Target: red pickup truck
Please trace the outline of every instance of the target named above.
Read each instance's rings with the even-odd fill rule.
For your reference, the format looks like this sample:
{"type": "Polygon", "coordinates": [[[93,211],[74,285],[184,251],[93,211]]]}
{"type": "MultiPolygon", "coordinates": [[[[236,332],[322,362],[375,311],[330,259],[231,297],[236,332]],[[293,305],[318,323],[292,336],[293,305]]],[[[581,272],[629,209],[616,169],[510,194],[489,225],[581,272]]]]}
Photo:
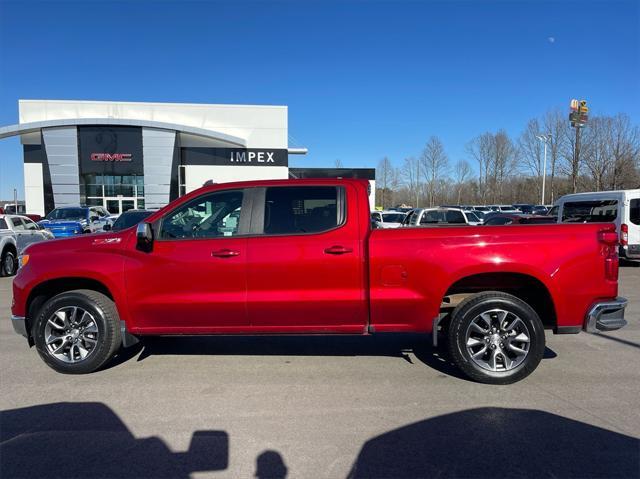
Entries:
{"type": "Polygon", "coordinates": [[[135,227],[118,232],[42,242],[28,247],[13,285],[12,319],[15,330],[26,337],[49,366],[62,373],[89,373],[103,366],[118,350],[147,335],[267,334],[360,334],[410,332],[446,337],[452,360],[472,379],[487,383],[510,384],[530,374],[541,360],[545,346],[545,328],[557,333],[613,330],[624,326],[625,299],[617,297],[618,279],[617,235],[612,224],[423,227],[392,229],[371,229],[367,181],[318,179],[230,183],[207,186],[174,201],[135,227]]]}

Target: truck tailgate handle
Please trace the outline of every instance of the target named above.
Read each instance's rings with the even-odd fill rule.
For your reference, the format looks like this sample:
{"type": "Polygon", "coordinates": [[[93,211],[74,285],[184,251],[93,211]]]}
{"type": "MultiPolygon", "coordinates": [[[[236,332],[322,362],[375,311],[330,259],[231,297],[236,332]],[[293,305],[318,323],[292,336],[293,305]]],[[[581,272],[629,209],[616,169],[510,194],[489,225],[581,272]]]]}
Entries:
{"type": "Polygon", "coordinates": [[[227,249],[223,249],[215,251],[214,251],[210,254],[215,257],[226,258],[232,257],[239,256],[240,253],[238,251],[227,249]]]}
{"type": "Polygon", "coordinates": [[[339,255],[353,252],[353,249],[338,245],[334,245],[325,249],[324,252],[327,254],[339,255]]]}

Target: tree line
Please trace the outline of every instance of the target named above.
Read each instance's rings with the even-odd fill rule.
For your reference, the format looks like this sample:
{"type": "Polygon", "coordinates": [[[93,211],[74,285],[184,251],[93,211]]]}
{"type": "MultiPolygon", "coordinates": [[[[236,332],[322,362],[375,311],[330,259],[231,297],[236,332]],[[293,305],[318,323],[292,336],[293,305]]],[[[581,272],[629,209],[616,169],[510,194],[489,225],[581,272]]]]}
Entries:
{"type": "Polygon", "coordinates": [[[626,114],[620,113],[614,116],[592,116],[580,132],[579,155],[576,155],[576,130],[569,125],[567,113],[555,108],[540,117],[530,119],[518,137],[513,139],[504,129],[480,134],[465,144],[465,157],[451,163],[443,143],[438,136],[430,136],[419,156],[406,157],[398,167],[387,157],[381,159],[376,169],[376,204],[385,208],[402,204],[414,206],[435,206],[445,204],[487,204],[540,203],[542,183],[545,142],[547,150],[545,202],[551,204],[562,195],[572,192],[640,188],[640,128],[633,124],[626,114]]]}

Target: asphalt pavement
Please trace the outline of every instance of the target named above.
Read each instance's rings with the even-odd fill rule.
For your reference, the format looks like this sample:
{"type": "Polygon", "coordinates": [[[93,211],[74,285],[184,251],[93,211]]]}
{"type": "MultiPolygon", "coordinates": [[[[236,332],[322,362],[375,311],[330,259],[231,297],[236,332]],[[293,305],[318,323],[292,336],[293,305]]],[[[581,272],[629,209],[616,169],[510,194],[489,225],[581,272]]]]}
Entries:
{"type": "Polygon", "coordinates": [[[640,267],[622,267],[620,294],[630,299],[627,328],[607,334],[548,335],[545,358],[531,377],[510,386],[479,385],[462,378],[448,362],[429,347],[429,339],[411,335],[356,337],[269,337],[157,338],[122,354],[111,366],[95,374],[80,376],[61,375],[48,368],[10,325],[11,279],[0,279],[0,477],[103,477],[107,478],[172,477],[289,478],[440,477],[640,477],[640,267]]]}

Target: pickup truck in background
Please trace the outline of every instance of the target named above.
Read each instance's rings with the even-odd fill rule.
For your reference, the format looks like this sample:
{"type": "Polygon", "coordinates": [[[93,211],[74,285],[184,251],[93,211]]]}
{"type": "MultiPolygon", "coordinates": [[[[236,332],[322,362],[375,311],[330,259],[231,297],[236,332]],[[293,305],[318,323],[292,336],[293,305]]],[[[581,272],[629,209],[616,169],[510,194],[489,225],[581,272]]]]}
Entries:
{"type": "Polygon", "coordinates": [[[273,334],[368,334],[408,332],[431,335],[435,344],[445,338],[453,361],[470,379],[504,385],[524,378],[538,366],[545,348],[545,330],[561,333],[608,331],[624,326],[625,299],[618,297],[618,237],[612,224],[566,224],[510,226],[371,229],[367,181],[339,179],[258,181],[209,185],[187,194],[146,218],[142,223],[122,231],[35,244],[27,249],[13,284],[12,322],[16,331],[26,337],[49,366],[62,373],[89,373],[104,366],[118,349],[149,335],[273,334]]]}

